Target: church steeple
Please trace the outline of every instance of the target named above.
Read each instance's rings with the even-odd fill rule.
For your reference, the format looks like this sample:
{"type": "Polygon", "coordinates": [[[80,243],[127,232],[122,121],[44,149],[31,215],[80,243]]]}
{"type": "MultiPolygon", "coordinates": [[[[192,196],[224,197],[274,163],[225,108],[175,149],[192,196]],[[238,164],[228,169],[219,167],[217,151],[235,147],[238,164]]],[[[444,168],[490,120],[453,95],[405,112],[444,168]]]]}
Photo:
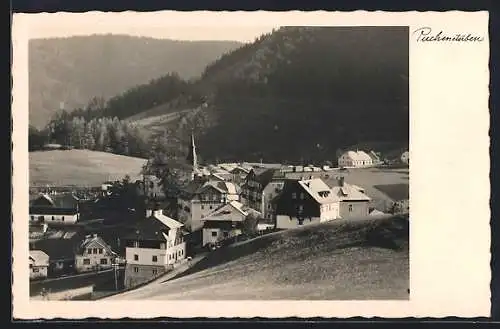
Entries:
{"type": "Polygon", "coordinates": [[[191,137],[191,141],[190,148],[188,156],[188,160],[192,166],[194,171],[198,169],[198,163],[196,151],[196,147],[194,138],[194,134],[192,132],[191,137]]]}

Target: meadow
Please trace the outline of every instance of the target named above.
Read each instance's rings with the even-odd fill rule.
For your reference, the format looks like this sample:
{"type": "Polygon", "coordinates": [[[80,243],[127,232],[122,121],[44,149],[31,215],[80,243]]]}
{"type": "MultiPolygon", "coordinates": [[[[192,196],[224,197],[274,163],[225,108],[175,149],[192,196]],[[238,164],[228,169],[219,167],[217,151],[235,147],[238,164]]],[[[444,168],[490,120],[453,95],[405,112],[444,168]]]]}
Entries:
{"type": "Polygon", "coordinates": [[[319,224],[273,233],[217,250],[213,252],[176,278],[122,295],[115,295],[109,300],[247,300],[251,299],[264,300],[286,299],[293,300],[381,300],[385,299],[404,300],[409,298],[409,265],[408,224],[407,217],[397,216],[389,218],[342,220],[319,224]]]}
{"type": "Polygon", "coordinates": [[[77,186],[84,187],[99,186],[104,182],[110,180],[121,180],[128,174],[132,180],[139,179],[142,166],[146,163],[146,159],[137,158],[96,151],[82,150],[54,150],[50,151],[29,152],[29,175],[30,186],[77,186]]]}

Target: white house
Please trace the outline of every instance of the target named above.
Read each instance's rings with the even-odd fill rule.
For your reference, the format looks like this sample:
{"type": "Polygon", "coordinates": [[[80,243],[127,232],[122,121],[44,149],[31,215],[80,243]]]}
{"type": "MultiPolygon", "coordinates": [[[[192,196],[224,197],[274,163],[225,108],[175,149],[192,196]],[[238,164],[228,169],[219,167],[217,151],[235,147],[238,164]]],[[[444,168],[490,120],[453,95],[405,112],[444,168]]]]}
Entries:
{"type": "Polygon", "coordinates": [[[125,287],[132,287],[144,282],[148,281],[172,268],[186,258],[186,245],[184,239],[183,224],[163,214],[161,210],[149,211],[146,213],[146,218],[140,221],[132,232],[124,238],[126,245],[126,258],[125,287]]]}
{"type": "Polygon", "coordinates": [[[115,252],[111,248],[103,239],[96,234],[91,235],[87,235],[79,247],[75,255],[75,268],[78,273],[92,271],[98,269],[108,269],[112,267],[112,264],[117,256],[115,252]]]}
{"type": "Polygon", "coordinates": [[[49,256],[44,252],[40,250],[29,250],[29,271],[30,269],[29,275],[30,279],[39,279],[46,278],[48,273],[49,260],[49,256]]]}
{"type": "Polygon", "coordinates": [[[401,162],[407,165],[409,165],[409,151],[406,151],[402,153],[401,158],[401,162]]]}
{"type": "Polygon", "coordinates": [[[355,151],[348,151],[342,154],[338,159],[338,165],[341,167],[367,167],[373,165],[373,160],[371,156],[363,151],[357,150],[355,151]]]}
{"type": "Polygon", "coordinates": [[[224,240],[232,238],[242,234],[242,226],[248,215],[252,214],[257,217],[261,214],[252,209],[245,206],[241,203],[237,201],[232,201],[221,206],[203,218],[203,229],[202,246],[218,243],[224,240]]]}
{"type": "Polygon", "coordinates": [[[303,180],[286,180],[282,193],[275,198],[276,208],[276,229],[289,229],[309,224],[329,221],[339,218],[339,198],[335,195],[324,181],[318,178],[303,180]]]}
{"type": "Polygon", "coordinates": [[[339,177],[334,186],[331,186],[332,193],[340,200],[339,215],[342,219],[350,218],[363,217],[368,216],[369,212],[369,205],[371,198],[367,195],[365,193],[364,189],[355,185],[348,184],[344,182],[344,177],[339,177]]]}
{"type": "Polygon", "coordinates": [[[79,198],[70,193],[54,195],[42,194],[39,197],[31,201],[29,209],[30,223],[37,223],[41,224],[45,223],[50,224],[75,224],[79,219],[80,210],[79,207],[79,198]]]}

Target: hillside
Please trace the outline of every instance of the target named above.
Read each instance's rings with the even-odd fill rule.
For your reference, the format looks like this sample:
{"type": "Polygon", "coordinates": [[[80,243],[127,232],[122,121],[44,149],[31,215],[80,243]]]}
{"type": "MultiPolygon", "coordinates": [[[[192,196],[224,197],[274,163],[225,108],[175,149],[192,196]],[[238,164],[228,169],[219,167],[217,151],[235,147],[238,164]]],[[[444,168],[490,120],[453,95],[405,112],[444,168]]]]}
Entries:
{"type": "Polygon", "coordinates": [[[68,38],[36,39],[29,41],[29,66],[30,124],[39,127],[45,125],[55,111],[59,109],[62,101],[66,110],[84,106],[94,97],[100,97],[107,99],[137,85],[142,84],[171,72],[177,72],[182,79],[190,79],[199,77],[206,65],[214,61],[222,55],[240,46],[240,43],[231,41],[179,41],[117,35],[94,35],[90,36],[77,36],[68,38]]]}
{"type": "Polygon", "coordinates": [[[141,170],[146,161],[145,159],[117,155],[109,153],[84,150],[56,150],[52,151],[38,151],[29,153],[29,174],[30,186],[42,186],[46,185],[67,186],[98,186],[108,180],[122,180],[127,174],[133,179],[139,178],[141,170]]]}
{"type": "Polygon", "coordinates": [[[165,129],[177,133],[194,129],[197,136],[199,152],[205,160],[225,160],[309,162],[333,160],[338,149],[357,144],[384,145],[393,144],[395,149],[407,147],[409,138],[408,31],[407,27],[285,27],[257,39],[254,43],[245,45],[224,56],[206,68],[201,79],[192,84],[193,93],[204,95],[198,103],[186,101],[189,97],[182,95],[176,100],[163,105],[157,104],[154,110],[145,111],[140,120],[149,117],[147,126],[161,133],[165,129]],[[189,109],[193,110],[203,108],[190,119],[190,124],[181,126],[180,120],[162,120],[164,114],[189,109]]]}
{"type": "Polygon", "coordinates": [[[321,300],[408,299],[409,279],[409,225],[407,216],[372,219],[343,220],[279,232],[260,237],[231,247],[223,248],[211,253],[177,278],[160,284],[155,284],[108,298],[110,300],[133,300],[137,299],[158,300],[229,300],[256,299],[321,300]]]}

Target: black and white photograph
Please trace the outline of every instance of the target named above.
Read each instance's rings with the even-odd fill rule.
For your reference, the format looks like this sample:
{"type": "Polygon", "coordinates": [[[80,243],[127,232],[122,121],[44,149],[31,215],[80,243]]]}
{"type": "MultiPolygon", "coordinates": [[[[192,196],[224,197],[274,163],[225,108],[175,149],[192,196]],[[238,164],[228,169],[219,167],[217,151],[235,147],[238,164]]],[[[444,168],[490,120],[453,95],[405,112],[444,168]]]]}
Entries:
{"type": "MultiPolygon", "coordinates": [[[[157,38],[110,34],[33,39],[29,43],[29,76],[30,264],[30,297],[41,299],[277,299],[409,299],[409,88],[408,84],[409,30],[408,26],[278,27],[256,32],[251,41],[243,40],[236,29],[228,28],[227,41],[157,38]]],[[[192,36],[204,40],[204,29],[199,28],[192,36]]]]}
{"type": "MultiPolygon", "coordinates": [[[[147,21],[137,25],[102,24],[82,29],[75,15],[73,28],[43,28],[43,18],[30,29],[27,46],[28,146],[29,217],[15,220],[28,222],[26,248],[28,252],[29,302],[66,301],[118,302],[137,301],[378,301],[409,302],[412,298],[410,260],[414,245],[410,249],[410,201],[420,194],[413,187],[413,122],[419,122],[419,115],[410,115],[411,88],[410,47],[416,36],[409,23],[331,25],[283,24],[218,26],[202,25],[159,26],[147,21]]],[[[437,182],[434,187],[453,194],[453,189],[437,182]]],[[[416,161],[429,161],[421,151],[416,161]]],[[[416,152],[423,147],[415,141],[416,152]]]]}

